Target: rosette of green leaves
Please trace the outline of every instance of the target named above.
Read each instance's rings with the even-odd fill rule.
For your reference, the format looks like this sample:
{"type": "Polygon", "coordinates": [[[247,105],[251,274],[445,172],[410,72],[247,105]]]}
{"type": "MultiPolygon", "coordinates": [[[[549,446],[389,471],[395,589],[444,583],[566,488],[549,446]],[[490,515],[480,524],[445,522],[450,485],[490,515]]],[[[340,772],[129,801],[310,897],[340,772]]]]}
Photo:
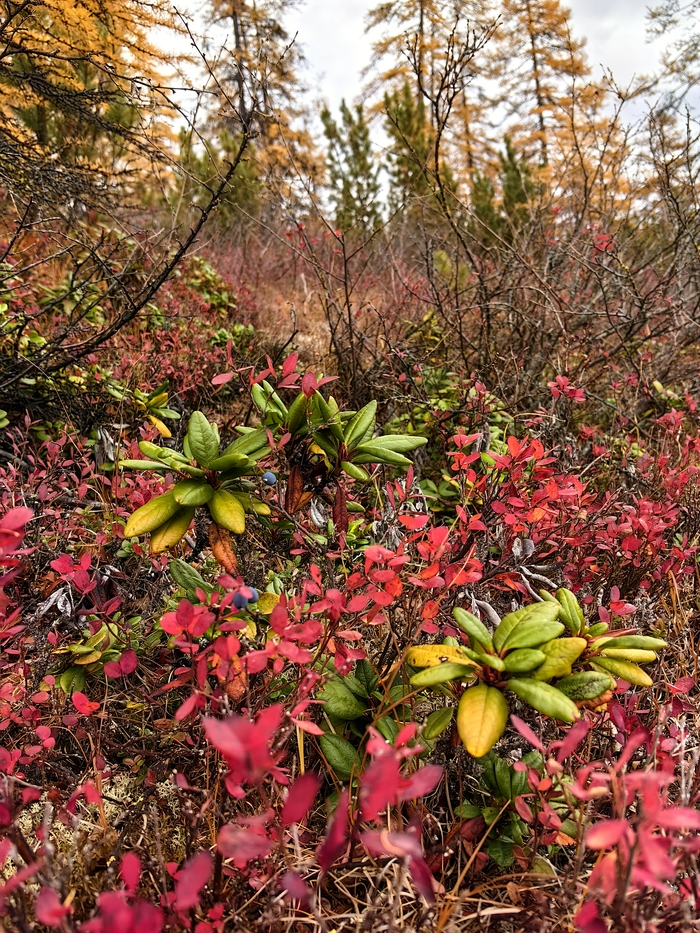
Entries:
{"type": "Polygon", "coordinates": [[[119,463],[121,468],[177,473],[181,478],[171,490],[152,499],[133,513],[124,528],[124,537],[129,538],[151,533],[151,551],[158,552],[171,548],[180,541],[186,532],[198,507],[206,507],[214,521],[221,527],[236,534],[245,532],[245,512],[250,511],[260,515],[270,514],[269,506],[252,494],[256,486],[245,478],[257,472],[256,461],[269,454],[266,431],[262,428],[245,433],[221,451],[217,424],[209,422],[201,412],[194,412],[190,418],[182,453],[144,441],[139,444],[141,452],[153,460],[124,460],[119,463]]]}
{"type": "MultiPolygon", "coordinates": [[[[608,622],[597,621],[588,626],[581,607],[575,595],[569,590],[560,588],[555,597],[545,591],[540,592],[546,601],[557,601],[561,607],[560,619],[572,633],[586,639],[587,647],[584,659],[588,664],[590,671],[584,672],[592,683],[592,672],[608,676],[614,686],[616,679],[622,679],[635,686],[651,686],[654,680],[638,665],[656,662],[658,651],[668,646],[663,639],[638,634],[634,630],[610,631],[608,622]]],[[[572,679],[557,685],[575,699],[580,700],[595,699],[589,696],[579,696],[582,675],[574,675],[577,679],[572,679]]]]}
{"type": "Polygon", "coordinates": [[[427,438],[413,435],[380,435],[375,437],[377,402],[373,400],[357,412],[341,411],[332,395],[327,401],[317,390],[309,399],[300,391],[288,409],[269,383],[253,386],[253,399],[269,426],[296,437],[310,436],[311,452],[325,459],[329,472],[337,473],[341,471],[360,481],[367,482],[370,476],[364,465],[375,463],[404,467],[411,466],[411,461],[405,454],[427,443],[427,438]]]}
{"type": "Polygon", "coordinates": [[[509,701],[513,695],[544,715],[571,723],[580,716],[577,704],[594,700],[615,686],[616,678],[622,678],[633,684],[646,685],[653,682],[636,664],[655,661],[656,652],[667,644],[660,639],[631,634],[605,635],[600,622],[589,627],[576,597],[569,590],[561,589],[557,594],[506,615],[491,634],[482,621],[461,607],[453,610],[454,619],[469,638],[469,648],[459,645],[453,638],[449,644],[413,647],[408,651],[406,659],[410,667],[422,668],[409,679],[413,686],[444,689],[444,685],[454,681],[476,682],[462,693],[457,714],[457,729],[464,744],[473,757],[481,757],[489,751],[504,732],[510,710],[509,701]],[[587,668],[574,672],[573,665],[587,668]]]}
{"type": "Polygon", "coordinates": [[[168,387],[168,381],[164,382],[149,393],[145,393],[137,388],[131,389],[113,380],[109,380],[106,385],[106,391],[116,399],[123,402],[131,401],[137,411],[143,413],[163,437],[168,438],[172,436],[168,427],[164,424],[164,420],[180,420],[180,413],[167,407],[169,398],[168,387]]]}
{"type": "Polygon", "coordinates": [[[512,694],[523,700],[540,713],[571,723],[580,716],[575,703],[550,682],[571,673],[571,666],[585,649],[588,642],[582,638],[561,638],[567,628],[558,619],[560,608],[559,603],[543,602],[529,605],[505,616],[492,634],[478,617],[458,607],[452,615],[469,637],[470,648],[458,645],[424,646],[409,649],[406,662],[413,667],[424,668],[410,678],[411,685],[435,687],[455,680],[477,681],[462,693],[457,713],[457,729],[464,744],[473,757],[482,757],[492,748],[505,729],[512,694]]]}

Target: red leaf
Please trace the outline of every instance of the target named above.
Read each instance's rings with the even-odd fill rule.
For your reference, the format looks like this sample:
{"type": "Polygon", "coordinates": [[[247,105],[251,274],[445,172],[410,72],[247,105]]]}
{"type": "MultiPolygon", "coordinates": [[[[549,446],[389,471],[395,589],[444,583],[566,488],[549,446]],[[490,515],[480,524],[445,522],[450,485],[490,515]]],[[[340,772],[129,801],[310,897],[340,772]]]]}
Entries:
{"type": "Polygon", "coordinates": [[[544,745],[542,743],[527,723],[526,723],[515,714],[511,714],[510,718],[513,725],[516,729],[526,741],[541,752],[545,751],[544,745]]]}
{"type": "Polygon", "coordinates": [[[37,921],[48,926],[55,927],[61,926],[63,918],[71,912],[72,908],[63,906],[56,892],[51,888],[43,886],[37,898],[35,906],[35,910],[37,921]]]}
{"type": "Polygon", "coordinates": [[[687,693],[692,689],[695,684],[695,679],[691,676],[687,676],[679,679],[674,684],[669,686],[669,691],[676,695],[682,695],[687,693]]]}
{"type": "Polygon", "coordinates": [[[77,711],[83,715],[90,715],[100,707],[99,702],[90,702],[84,693],[77,691],[72,694],[72,701],[77,711]]]}
{"type": "Polygon", "coordinates": [[[229,382],[234,376],[234,372],[226,372],[228,373],[219,374],[212,378],[212,385],[217,386],[223,385],[229,382]]]}
{"type": "Polygon", "coordinates": [[[324,874],[340,856],[346,847],[348,831],[349,815],[349,798],[347,789],[342,791],[335,812],[330,822],[324,839],[316,851],[316,860],[324,874]]]}
{"type": "Polygon", "coordinates": [[[311,808],[321,783],[320,777],[312,772],[308,772],[298,778],[290,788],[283,808],[281,820],[284,826],[300,822],[304,819],[311,808]]]}
{"type": "Polygon", "coordinates": [[[175,885],[175,899],[174,906],[176,910],[185,911],[199,904],[201,891],[208,881],[212,872],[212,860],[209,851],[200,851],[192,857],[178,873],[175,885]]]}
{"type": "Polygon", "coordinates": [[[620,819],[612,819],[600,822],[589,828],[586,834],[585,842],[588,847],[592,849],[605,849],[610,848],[618,844],[624,837],[626,833],[630,831],[630,827],[626,820],[620,819]]]}
{"type": "Polygon", "coordinates": [[[280,887],[285,893],[289,897],[305,905],[310,905],[313,900],[313,893],[311,889],[297,872],[293,871],[287,871],[280,880],[280,887]]]}
{"type": "Polygon", "coordinates": [[[131,649],[127,649],[122,654],[119,662],[123,674],[128,675],[135,671],[138,666],[138,658],[135,651],[131,649]]]}
{"type": "Polygon", "coordinates": [[[141,864],[140,860],[136,854],[132,852],[128,852],[121,858],[120,869],[120,875],[128,893],[133,896],[137,889],[139,883],[141,872],[141,864]]]}
{"type": "Polygon", "coordinates": [[[224,825],[219,832],[217,840],[217,849],[225,859],[232,859],[236,867],[242,869],[251,861],[264,858],[270,853],[273,843],[263,828],[258,826],[243,828],[231,823],[224,825]]]}

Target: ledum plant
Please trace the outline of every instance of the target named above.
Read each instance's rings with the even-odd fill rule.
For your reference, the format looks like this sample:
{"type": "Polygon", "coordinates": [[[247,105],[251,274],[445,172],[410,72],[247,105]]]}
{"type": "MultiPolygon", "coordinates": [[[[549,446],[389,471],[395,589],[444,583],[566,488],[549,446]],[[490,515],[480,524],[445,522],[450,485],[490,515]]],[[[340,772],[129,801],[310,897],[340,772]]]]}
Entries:
{"type": "Polygon", "coordinates": [[[252,387],[252,397],[266,424],[287,447],[287,457],[290,464],[285,507],[288,512],[294,512],[310,500],[315,490],[322,492],[325,486],[334,487],[333,515],[336,531],[345,532],[348,526],[348,503],[342,475],[367,483],[371,477],[367,467],[371,464],[384,464],[402,468],[410,466],[411,462],[405,454],[427,443],[426,437],[407,435],[375,435],[376,428],[377,402],[373,400],[357,412],[341,411],[334,398],[325,399],[313,384],[309,387],[303,379],[302,389],[287,407],[273,387],[265,381],[252,387]]]}
{"type": "Polygon", "coordinates": [[[253,495],[256,487],[247,477],[257,474],[256,462],[270,452],[265,428],[248,431],[221,451],[218,428],[200,412],[194,412],[190,418],[182,453],[144,441],[138,447],[149,460],[123,460],[119,463],[122,468],[176,473],[180,479],[169,491],[152,499],[134,512],[126,523],[124,535],[129,538],[151,533],[151,551],[158,553],[176,545],[185,535],[197,508],[207,508],[212,520],[209,535],[215,556],[228,571],[235,570],[235,560],[230,544],[230,533],[241,534],[245,531],[245,512],[250,511],[264,515],[270,514],[269,505],[253,495]]]}
{"type": "Polygon", "coordinates": [[[441,645],[416,646],[408,650],[406,660],[409,667],[421,669],[409,679],[413,687],[430,687],[444,693],[453,691],[445,685],[469,683],[459,699],[457,726],[460,737],[470,754],[479,758],[488,753],[505,730],[511,702],[517,698],[542,714],[569,723],[580,717],[580,706],[601,706],[619,678],[638,686],[652,685],[652,679],[638,664],[652,662],[666,643],[661,639],[637,634],[631,628],[609,633],[607,623],[597,622],[589,626],[574,594],[564,588],[555,595],[542,591],[542,602],[531,604],[506,615],[491,633],[480,619],[462,608],[454,608],[453,618],[468,637],[469,647],[461,645],[452,637],[441,645]]]}

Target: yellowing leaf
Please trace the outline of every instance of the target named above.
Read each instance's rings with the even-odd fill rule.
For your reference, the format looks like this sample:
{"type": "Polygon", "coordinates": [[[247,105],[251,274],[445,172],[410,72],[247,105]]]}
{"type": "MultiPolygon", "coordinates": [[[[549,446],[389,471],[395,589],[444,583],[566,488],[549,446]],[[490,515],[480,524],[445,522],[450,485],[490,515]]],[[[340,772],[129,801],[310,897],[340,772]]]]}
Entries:
{"type": "Polygon", "coordinates": [[[598,657],[590,663],[594,669],[603,671],[612,675],[617,679],[623,679],[629,683],[638,686],[649,686],[653,685],[653,680],[649,675],[635,664],[627,661],[609,658],[598,657]]]}
{"type": "Polygon", "coordinates": [[[168,428],[160,419],[153,415],[149,413],[148,419],[153,425],[162,437],[168,439],[172,437],[171,431],[168,428]]]}
{"type": "Polygon", "coordinates": [[[214,492],[213,487],[204,482],[193,480],[184,480],[176,484],[173,490],[173,494],[176,501],[183,506],[200,506],[206,504],[211,498],[214,492]]]}
{"type": "Polygon", "coordinates": [[[586,639],[573,637],[569,638],[557,638],[539,647],[545,655],[545,659],[540,667],[533,672],[532,677],[537,680],[549,680],[571,674],[571,665],[582,653],[587,645],[586,639]]]}
{"type": "Polygon", "coordinates": [[[468,752],[478,759],[488,753],[504,731],[507,721],[509,711],[507,701],[499,689],[481,684],[465,691],[460,701],[457,714],[457,726],[460,737],[468,752]]]}
{"type": "Polygon", "coordinates": [[[264,615],[270,615],[279,602],[280,597],[274,593],[265,592],[259,595],[258,603],[252,604],[252,608],[256,611],[264,615]]]}
{"type": "Polygon", "coordinates": [[[182,510],[153,532],[151,536],[151,552],[158,553],[172,547],[180,541],[187,531],[194,515],[195,510],[194,507],[180,509],[182,510]]]}
{"type": "Polygon", "coordinates": [[[411,667],[422,668],[433,667],[446,662],[451,662],[464,665],[474,665],[474,661],[467,655],[466,651],[458,647],[447,645],[424,645],[412,647],[407,653],[406,661],[411,667]]]}
{"type": "Polygon", "coordinates": [[[180,508],[171,491],[165,494],[155,497],[135,511],[129,519],[124,529],[124,537],[129,538],[138,536],[153,531],[169,520],[180,508]]]}
{"type": "Polygon", "coordinates": [[[220,489],[215,491],[208,503],[208,507],[214,521],[223,528],[235,534],[242,534],[245,530],[245,514],[243,506],[237,498],[224,490],[220,489]]]}

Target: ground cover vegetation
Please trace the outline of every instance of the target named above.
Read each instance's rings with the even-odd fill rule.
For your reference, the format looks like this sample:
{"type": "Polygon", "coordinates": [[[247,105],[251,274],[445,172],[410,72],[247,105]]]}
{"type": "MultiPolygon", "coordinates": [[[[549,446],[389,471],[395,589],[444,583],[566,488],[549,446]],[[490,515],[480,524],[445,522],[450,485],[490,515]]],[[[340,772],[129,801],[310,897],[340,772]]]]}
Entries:
{"type": "Polygon", "coordinates": [[[269,931],[690,931],[700,925],[700,793],[697,694],[700,617],[700,351],[698,129],[690,109],[698,77],[697,4],[660,3],[649,12],[649,30],[668,39],[662,64],[628,89],[595,78],[569,13],[557,0],[407,0],[370,5],[366,22],[373,51],[364,104],[323,109],[317,133],[305,106],[302,51],[284,25],[290,2],[209,2],[203,31],[161,3],[2,2],[0,6],[0,651],[0,920],[6,930],[118,933],[269,931]],[[372,144],[372,124],[385,129],[387,151],[372,144]]]}

